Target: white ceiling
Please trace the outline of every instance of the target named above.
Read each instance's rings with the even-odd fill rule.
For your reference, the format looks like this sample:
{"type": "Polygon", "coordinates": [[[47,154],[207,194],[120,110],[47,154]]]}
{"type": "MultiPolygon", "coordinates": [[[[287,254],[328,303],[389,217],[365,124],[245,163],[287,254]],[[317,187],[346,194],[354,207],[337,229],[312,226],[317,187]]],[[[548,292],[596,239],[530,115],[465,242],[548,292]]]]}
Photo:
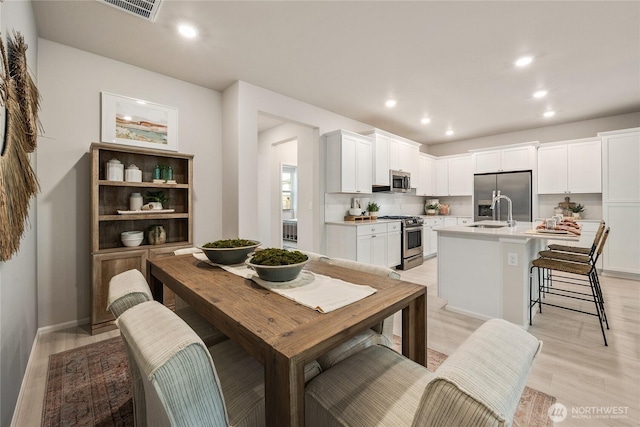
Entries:
{"type": "Polygon", "coordinates": [[[632,112],[640,111],[640,1],[504,1],[500,2],[422,1],[403,2],[389,1],[294,1],[272,2],[164,0],[154,24],[95,1],[45,1],[33,1],[38,32],[40,37],[220,91],[238,79],[317,106],[422,143],[432,144],[632,112]],[[190,22],[200,29],[196,41],[178,37],[175,27],[180,22],[190,22]],[[536,57],[530,66],[521,70],[512,65],[516,58],[527,53],[536,57]],[[550,91],[546,99],[532,99],[532,93],[540,88],[550,91]],[[394,109],[385,108],[384,101],[391,96],[399,102],[394,109]],[[550,120],[541,116],[548,108],[558,112],[550,120]],[[433,120],[427,126],[419,122],[425,114],[433,120]],[[450,126],[456,133],[449,138],[443,134],[450,126]]]}

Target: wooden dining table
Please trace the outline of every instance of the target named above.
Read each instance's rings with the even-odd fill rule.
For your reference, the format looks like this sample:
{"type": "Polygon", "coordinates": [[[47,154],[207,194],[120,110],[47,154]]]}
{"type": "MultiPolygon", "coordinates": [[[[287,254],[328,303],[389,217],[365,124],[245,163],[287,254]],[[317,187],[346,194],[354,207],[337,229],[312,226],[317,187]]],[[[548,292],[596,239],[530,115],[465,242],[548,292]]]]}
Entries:
{"type": "Polygon", "coordinates": [[[252,280],[243,278],[188,254],[148,260],[148,277],[155,299],[162,301],[164,285],[199,312],[206,319],[260,362],[264,367],[266,426],[304,426],[304,366],[334,347],[402,310],[402,354],[426,367],[427,352],[426,287],[401,280],[380,277],[372,274],[331,265],[325,262],[311,261],[305,266],[306,270],[361,285],[367,285],[377,289],[374,294],[328,313],[321,313],[261,287],[252,280]]]}

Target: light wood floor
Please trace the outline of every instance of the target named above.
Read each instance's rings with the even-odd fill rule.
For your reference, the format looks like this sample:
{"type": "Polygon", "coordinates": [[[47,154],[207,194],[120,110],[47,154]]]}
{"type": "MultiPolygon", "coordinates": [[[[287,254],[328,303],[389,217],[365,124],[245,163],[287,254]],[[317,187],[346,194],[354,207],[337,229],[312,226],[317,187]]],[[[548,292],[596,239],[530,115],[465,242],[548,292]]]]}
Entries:
{"type": "MultiPolygon", "coordinates": [[[[611,330],[607,331],[608,347],[604,346],[596,317],[550,307],[543,307],[543,313],[537,315],[529,331],[545,343],[526,385],[557,397],[558,402],[567,407],[569,415],[563,422],[555,424],[561,427],[616,426],[640,426],[640,282],[602,276],[601,280],[611,330]],[[627,411],[623,418],[585,418],[586,414],[612,410],[627,411]],[[572,415],[572,410],[579,411],[581,418],[572,415]]],[[[73,328],[41,336],[34,350],[27,374],[23,394],[16,409],[13,425],[19,427],[40,425],[49,355],[118,335],[118,330],[92,337],[85,328],[73,328]]],[[[446,311],[443,307],[446,301],[437,298],[437,259],[433,258],[421,266],[402,273],[403,279],[428,286],[428,347],[446,354],[451,354],[483,321],[446,311]]]]}

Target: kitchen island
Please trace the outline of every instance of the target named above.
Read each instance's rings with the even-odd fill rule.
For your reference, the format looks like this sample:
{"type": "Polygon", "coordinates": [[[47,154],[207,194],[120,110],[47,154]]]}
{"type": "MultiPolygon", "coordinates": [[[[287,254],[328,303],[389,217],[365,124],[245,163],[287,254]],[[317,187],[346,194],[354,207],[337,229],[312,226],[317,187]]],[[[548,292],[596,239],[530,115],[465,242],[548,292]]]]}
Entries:
{"type": "Polygon", "coordinates": [[[507,227],[504,222],[490,221],[483,221],[466,225],[438,228],[438,296],[447,300],[446,309],[481,319],[502,318],[525,328],[529,326],[529,270],[533,259],[537,258],[539,251],[545,248],[549,239],[578,243],[580,238],[566,235],[536,233],[534,229],[538,223],[520,222],[514,227],[507,227]]]}

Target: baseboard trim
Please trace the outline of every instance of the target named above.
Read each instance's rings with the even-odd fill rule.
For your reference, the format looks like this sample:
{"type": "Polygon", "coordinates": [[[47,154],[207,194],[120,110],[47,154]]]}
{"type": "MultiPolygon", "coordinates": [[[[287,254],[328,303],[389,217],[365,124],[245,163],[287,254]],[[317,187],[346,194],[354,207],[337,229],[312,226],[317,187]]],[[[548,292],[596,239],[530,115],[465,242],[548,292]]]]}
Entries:
{"type": "Polygon", "coordinates": [[[11,427],[21,427],[16,425],[16,414],[20,413],[19,409],[22,405],[24,389],[27,380],[30,376],[30,371],[31,373],[33,363],[32,361],[34,352],[37,346],[40,334],[37,331],[33,341],[32,346],[27,363],[24,374],[22,379],[20,388],[13,414],[12,413],[11,427]]]}
{"type": "Polygon", "coordinates": [[[636,281],[640,280],[640,274],[635,273],[618,271],[612,270],[602,270],[601,273],[606,276],[611,277],[632,280],[636,280],[636,281]]]}
{"type": "Polygon", "coordinates": [[[76,320],[48,326],[38,328],[37,335],[39,336],[45,334],[62,330],[74,327],[77,327],[89,324],[90,319],[88,317],[86,318],[76,320]]]}

